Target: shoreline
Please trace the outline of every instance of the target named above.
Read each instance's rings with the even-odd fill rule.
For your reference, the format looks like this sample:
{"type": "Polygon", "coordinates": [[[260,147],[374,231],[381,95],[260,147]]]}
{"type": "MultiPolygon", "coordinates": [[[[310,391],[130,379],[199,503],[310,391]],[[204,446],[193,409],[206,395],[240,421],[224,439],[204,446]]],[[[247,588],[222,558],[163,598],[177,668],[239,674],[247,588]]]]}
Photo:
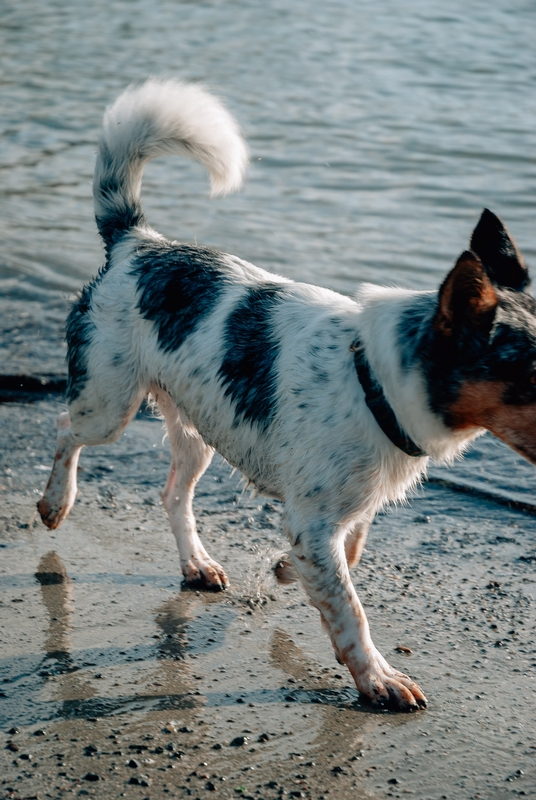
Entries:
{"type": "Polygon", "coordinates": [[[170,461],[159,421],[140,414],[114,446],[85,449],[81,461],[79,497],[71,514],[58,531],[48,531],[36,519],[35,502],[46,481],[54,449],[56,401],[43,399],[32,404],[0,404],[5,465],[1,486],[1,590],[0,729],[1,797],[88,795],[99,798],[244,797],[366,798],[414,796],[420,798],[512,797],[512,792],[534,797],[534,660],[536,519],[430,482],[408,505],[377,516],[361,565],[353,574],[358,593],[367,610],[375,643],[391,663],[415,677],[431,701],[428,711],[407,716],[375,711],[361,704],[347,671],[336,663],[316,614],[299,586],[281,587],[274,582],[270,566],[284,547],[278,503],[244,493],[239,480],[219,458],[198,484],[196,511],[202,540],[231,576],[232,589],[219,595],[188,591],[181,587],[178,554],[159,497],[170,461]]]}

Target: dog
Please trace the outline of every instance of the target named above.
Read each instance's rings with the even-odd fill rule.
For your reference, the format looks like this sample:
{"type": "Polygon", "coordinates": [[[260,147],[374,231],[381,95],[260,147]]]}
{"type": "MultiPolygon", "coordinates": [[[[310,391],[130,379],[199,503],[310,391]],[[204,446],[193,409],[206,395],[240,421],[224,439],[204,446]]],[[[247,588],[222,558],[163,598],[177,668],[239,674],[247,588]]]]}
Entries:
{"type": "Polygon", "coordinates": [[[472,235],[469,250],[464,251],[437,291],[413,291],[364,285],[354,298],[275,275],[210,248],[168,241],[148,225],[140,201],[142,170],[150,159],[170,152],[198,160],[208,169],[213,196],[240,188],[249,156],[237,123],[220,101],[203,88],[173,80],[152,80],[126,91],[105,114],[93,185],[96,222],[106,250],[105,264],[76,300],[66,323],[68,373],[67,410],[57,421],[57,448],[52,472],[38,509],[46,527],[57,528],[75,502],[77,462],[82,447],[114,442],[136,413],[143,399],[151,393],[166,422],[173,460],[162,498],[177,542],[185,583],[219,591],[229,586],[225,570],[208,555],[197,534],[192,504],[196,484],[217,451],[259,491],[283,502],[282,525],[290,547],[289,561],[279,569],[298,576],[328,631],[337,659],[348,667],[362,698],[403,711],[425,708],[427,700],[415,681],[389,665],[373,644],[367,619],[348,572],[359,561],[371,521],[382,506],[401,500],[424,477],[430,457],[448,463],[487,429],[536,464],[536,305],[528,291],[530,275],[517,248],[500,219],[485,209],[472,235]]]}

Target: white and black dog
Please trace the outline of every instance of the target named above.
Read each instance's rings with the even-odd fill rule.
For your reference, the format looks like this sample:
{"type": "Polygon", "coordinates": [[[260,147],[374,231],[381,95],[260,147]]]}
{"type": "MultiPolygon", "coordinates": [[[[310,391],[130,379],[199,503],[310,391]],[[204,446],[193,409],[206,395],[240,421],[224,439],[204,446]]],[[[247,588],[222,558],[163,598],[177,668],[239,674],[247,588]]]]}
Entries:
{"type": "Polygon", "coordinates": [[[113,442],[135,415],[144,397],[151,392],[162,412],[170,436],[172,463],[163,499],[177,543],[186,582],[221,590],[229,584],[224,571],[207,553],[198,537],[192,507],[195,486],[216,450],[260,491],[284,503],[283,525],[291,553],[288,570],[296,572],[326,626],[338,659],[347,665],[362,696],[403,711],[426,706],[424,694],[411,679],[390,666],[374,646],[364,611],[350,579],[349,568],[358,562],[372,518],[385,503],[402,499],[424,474],[430,457],[449,461],[486,428],[536,463],[536,303],[528,292],[528,271],[500,219],[485,210],[471,240],[471,250],[463,253],[437,293],[365,286],[354,300],[328,290],[282,278],[217,250],[167,241],[147,224],[139,201],[143,166],[157,155],[175,153],[200,160],[210,172],[213,194],[224,194],[241,186],[248,154],[235,121],[217,99],[198,86],[153,80],[126,91],[106,113],[94,178],[95,218],[106,248],[106,262],[96,278],[83,289],[68,318],[68,412],[59,414],[57,450],[50,480],[38,507],[45,525],[55,529],[68,514],[75,500],[77,463],[81,447],[113,442]]]}

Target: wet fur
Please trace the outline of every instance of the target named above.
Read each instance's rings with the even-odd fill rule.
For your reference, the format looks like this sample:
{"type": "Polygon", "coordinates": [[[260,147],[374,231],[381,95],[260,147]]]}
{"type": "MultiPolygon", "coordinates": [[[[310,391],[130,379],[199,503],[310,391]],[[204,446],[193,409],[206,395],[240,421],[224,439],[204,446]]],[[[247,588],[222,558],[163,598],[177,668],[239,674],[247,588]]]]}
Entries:
{"type": "Polygon", "coordinates": [[[473,235],[472,250],[464,253],[437,293],[363,286],[355,298],[273,275],[231,255],[166,240],[147,225],[139,199],[143,164],[164,152],[195,157],[208,167],[214,193],[224,193],[240,186],[248,155],[236,124],[222,105],[203,89],[171,81],[151,81],[124,94],[106,114],[95,173],[94,190],[97,223],[106,248],[107,261],[97,278],[83,290],[67,321],[69,379],[68,410],[58,418],[58,447],[53,471],[39,509],[46,526],[56,528],[72,508],[76,493],[76,465],[81,447],[115,441],[136,412],[142,400],[150,391],[164,415],[171,443],[172,463],[163,499],[179,549],[183,574],[189,583],[220,590],[228,585],[226,573],[206,552],[197,535],[192,508],[194,488],[216,449],[261,492],[284,502],[283,526],[290,545],[290,558],[278,566],[281,579],[298,577],[321,616],[338,658],[347,665],[362,696],[406,711],[427,704],[415,682],[390,666],[373,645],[365,615],[350,578],[349,567],[358,562],[373,515],[386,503],[399,500],[424,476],[430,457],[449,462],[487,427],[525,455],[536,460],[534,364],[536,360],[535,306],[527,292],[528,274],[516,248],[499,219],[485,211],[473,235]],[[352,344],[359,338],[369,363],[401,427],[429,456],[414,458],[397,449],[379,427],[366,404],[353,361],[352,344]]]}

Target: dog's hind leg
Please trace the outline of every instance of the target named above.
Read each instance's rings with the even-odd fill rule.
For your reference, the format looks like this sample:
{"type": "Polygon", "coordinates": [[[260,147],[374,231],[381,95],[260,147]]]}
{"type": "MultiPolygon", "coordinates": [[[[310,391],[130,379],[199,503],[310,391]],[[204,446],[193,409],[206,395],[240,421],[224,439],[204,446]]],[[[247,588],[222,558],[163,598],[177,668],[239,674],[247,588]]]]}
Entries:
{"type": "Polygon", "coordinates": [[[407,676],[391,667],[375,647],[371,638],[367,618],[351,581],[344,549],[344,533],[319,514],[314,516],[298,514],[286,504],[284,520],[284,528],[292,546],[292,562],[313,604],[320,612],[329,633],[337,658],[348,667],[359,691],[364,697],[376,703],[383,703],[397,710],[407,711],[426,706],[426,700],[418,685],[407,676]]]}
{"type": "Polygon", "coordinates": [[[77,466],[82,445],[76,443],[72,435],[69,411],[59,413],[57,420],[57,438],[56,451],[52,471],[44,493],[37,505],[43,523],[50,529],[56,529],[69,513],[75,501],[77,490],[77,466]]]}
{"type": "Polygon", "coordinates": [[[196,484],[211,462],[214,450],[205,443],[192,423],[177,407],[167,393],[155,388],[153,393],[165,419],[172,453],[172,461],[167,481],[162,497],[179,550],[182,570],[186,584],[218,592],[228,587],[229,581],[222,567],[209,556],[199,538],[193,511],[193,500],[196,484]]]}
{"type": "Polygon", "coordinates": [[[110,443],[116,440],[138,410],[144,394],[143,390],[138,389],[129,391],[130,397],[121,403],[117,402],[117,387],[112,380],[107,383],[109,397],[105,396],[106,392],[89,381],[83,391],[69,407],[69,411],[60,413],[57,419],[57,443],[52,471],[43,496],[37,505],[43,523],[50,529],[58,528],[69,513],[75,501],[77,490],[77,469],[80,452],[83,446],[90,446],[110,443]]]}

